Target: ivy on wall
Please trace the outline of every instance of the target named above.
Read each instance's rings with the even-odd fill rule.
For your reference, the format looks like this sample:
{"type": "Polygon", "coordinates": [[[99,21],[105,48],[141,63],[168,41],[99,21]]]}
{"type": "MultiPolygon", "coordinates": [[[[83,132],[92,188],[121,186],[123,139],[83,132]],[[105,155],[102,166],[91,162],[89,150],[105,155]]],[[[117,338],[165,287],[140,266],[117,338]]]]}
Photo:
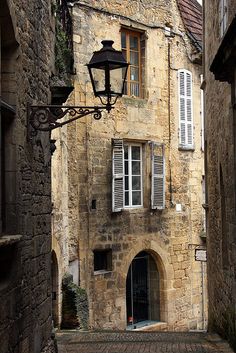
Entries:
{"type": "Polygon", "coordinates": [[[88,300],[86,291],[78,286],[73,282],[73,276],[68,273],[64,275],[62,283],[62,291],[63,295],[62,304],[62,319],[61,328],[69,329],[74,328],[78,328],[84,330],[88,330],[88,319],[89,313],[88,304],[88,300]]]}

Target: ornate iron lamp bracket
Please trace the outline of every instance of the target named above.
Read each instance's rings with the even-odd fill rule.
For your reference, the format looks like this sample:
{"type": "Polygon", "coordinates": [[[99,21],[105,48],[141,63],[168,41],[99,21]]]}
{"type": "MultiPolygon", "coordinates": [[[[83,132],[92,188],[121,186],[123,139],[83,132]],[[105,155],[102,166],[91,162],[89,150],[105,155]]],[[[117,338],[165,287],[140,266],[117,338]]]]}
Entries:
{"type": "MultiPolygon", "coordinates": [[[[61,127],[71,122],[81,118],[88,115],[92,114],[95,120],[99,120],[101,118],[103,110],[107,110],[107,106],[72,106],[50,105],[32,105],[28,107],[28,125],[29,137],[32,138],[37,135],[37,131],[50,131],[59,127],[61,127]],[[64,119],[61,121],[59,120],[64,119]]],[[[114,107],[108,108],[110,109],[114,107]]]]}

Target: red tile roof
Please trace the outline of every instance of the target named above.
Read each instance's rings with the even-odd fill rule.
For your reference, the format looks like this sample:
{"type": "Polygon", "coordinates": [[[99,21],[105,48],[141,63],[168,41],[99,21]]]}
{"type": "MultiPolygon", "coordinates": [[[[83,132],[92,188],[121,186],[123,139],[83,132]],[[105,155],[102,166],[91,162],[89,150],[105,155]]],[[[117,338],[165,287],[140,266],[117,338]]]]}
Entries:
{"type": "Polygon", "coordinates": [[[183,22],[188,33],[192,39],[197,48],[200,50],[202,49],[202,6],[196,1],[198,0],[177,0],[178,5],[181,15],[183,22]]]}

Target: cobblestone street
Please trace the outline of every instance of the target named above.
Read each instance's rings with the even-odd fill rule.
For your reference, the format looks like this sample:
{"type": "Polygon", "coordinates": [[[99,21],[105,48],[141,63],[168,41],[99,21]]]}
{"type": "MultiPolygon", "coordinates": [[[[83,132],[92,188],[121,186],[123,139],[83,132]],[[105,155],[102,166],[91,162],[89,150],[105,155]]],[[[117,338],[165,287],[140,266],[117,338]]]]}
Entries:
{"type": "Polygon", "coordinates": [[[89,332],[62,331],[57,334],[58,353],[141,353],[193,353],[233,353],[228,344],[217,335],[204,333],[195,333],[149,332],[89,332]]]}

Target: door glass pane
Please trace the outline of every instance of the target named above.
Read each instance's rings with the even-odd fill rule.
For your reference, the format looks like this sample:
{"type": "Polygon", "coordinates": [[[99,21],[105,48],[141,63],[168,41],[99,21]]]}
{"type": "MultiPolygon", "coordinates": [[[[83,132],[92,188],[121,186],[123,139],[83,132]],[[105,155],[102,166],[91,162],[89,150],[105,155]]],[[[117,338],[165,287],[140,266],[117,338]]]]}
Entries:
{"type": "Polygon", "coordinates": [[[141,205],[141,191],[133,191],[132,194],[132,205],[141,205]]]}

